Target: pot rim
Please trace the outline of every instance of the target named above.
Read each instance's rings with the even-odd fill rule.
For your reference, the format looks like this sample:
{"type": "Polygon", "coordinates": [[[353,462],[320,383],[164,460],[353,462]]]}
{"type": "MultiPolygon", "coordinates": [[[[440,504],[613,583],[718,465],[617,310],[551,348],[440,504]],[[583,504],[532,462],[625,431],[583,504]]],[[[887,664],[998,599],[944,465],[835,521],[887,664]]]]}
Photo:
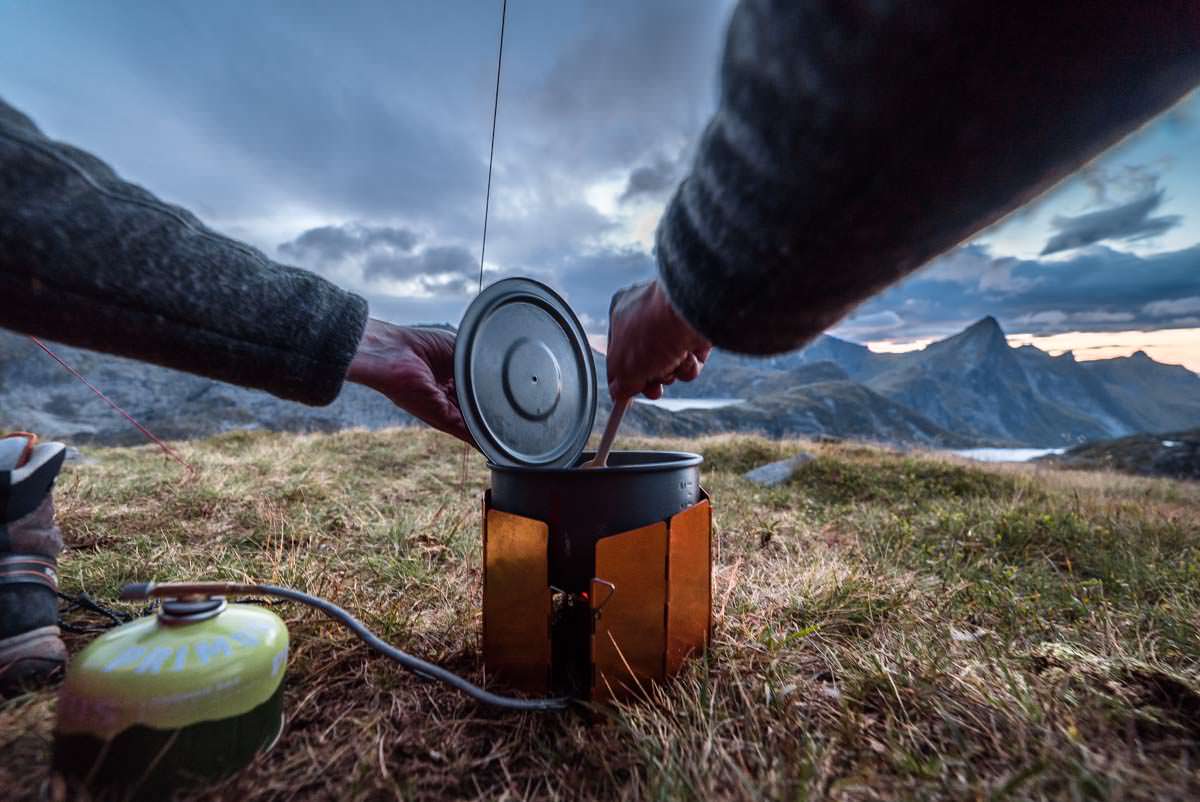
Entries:
{"type": "MultiPolygon", "coordinates": [[[[703,455],[690,452],[633,450],[631,451],[612,451],[612,455],[620,454],[633,455],[653,455],[661,458],[659,460],[628,465],[609,465],[604,468],[584,471],[576,467],[557,467],[501,465],[488,461],[488,468],[493,472],[563,476],[592,474],[601,476],[615,474],[659,472],[699,466],[703,461],[703,455]]],[[[583,451],[575,465],[578,465],[592,458],[594,451],[583,451]]]]}

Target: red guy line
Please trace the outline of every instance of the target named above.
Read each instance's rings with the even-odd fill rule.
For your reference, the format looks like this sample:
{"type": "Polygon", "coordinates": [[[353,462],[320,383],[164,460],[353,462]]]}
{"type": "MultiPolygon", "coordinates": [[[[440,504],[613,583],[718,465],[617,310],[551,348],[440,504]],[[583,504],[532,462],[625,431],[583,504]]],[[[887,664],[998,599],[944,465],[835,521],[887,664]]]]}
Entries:
{"type": "Polygon", "coordinates": [[[76,370],[55,353],[36,337],[28,337],[48,355],[123,417],[148,439],[156,444],[172,459],[184,467],[188,473],[190,478],[195,478],[196,472],[193,466],[186,461],[170,446],[138,421],[130,414],[109,398],[76,370]]]}

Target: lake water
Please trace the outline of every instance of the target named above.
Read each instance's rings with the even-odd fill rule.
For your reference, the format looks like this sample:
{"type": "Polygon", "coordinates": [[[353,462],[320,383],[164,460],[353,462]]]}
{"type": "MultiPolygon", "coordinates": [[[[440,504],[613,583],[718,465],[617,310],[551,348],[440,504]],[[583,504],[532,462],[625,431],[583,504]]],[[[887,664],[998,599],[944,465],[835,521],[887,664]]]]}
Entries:
{"type": "Polygon", "coordinates": [[[639,403],[644,403],[671,411],[679,411],[691,409],[715,409],[743,403],[744,399],[734,398],[696,398],[692,399],[682,398],[664,398],[653,400],[640,397],[636,399],[639,403]]]}
{"type": "Polygon", "coordinates": [[[1064,452],[1065,448],[976,448],[951,451],[954,455],[985,462],[1025,462],[1051,454],[1060,454],[1064,452]]]}

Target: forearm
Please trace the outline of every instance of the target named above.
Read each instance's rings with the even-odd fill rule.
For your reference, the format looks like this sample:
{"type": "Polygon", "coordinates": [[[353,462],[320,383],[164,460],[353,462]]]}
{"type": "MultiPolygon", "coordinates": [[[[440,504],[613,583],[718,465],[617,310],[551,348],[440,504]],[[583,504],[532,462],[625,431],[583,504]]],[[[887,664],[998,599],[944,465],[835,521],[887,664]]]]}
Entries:
{"type": "Polygon", "coordinates": [[[1032,199],[1186,93],[1200,78],[1200,6],[1188,0],[1151,4],[987,3],[955,2],[886,5],[878,12],[836,0],[783,1],[743,0],[731,21],[723,64],[721,103],[701,142],[695,165],[667,209],[656,237],[661,279],[679,313],[715,345],[765,354],[799,347],[878,291],[1032,199]]]}
{"type": "Polygon", "coordinates": [[[274,263],[254,249],[212,232],[186,211],[163,203],[141,188],[120,180],[107,166],[82,151],[46,139],[27,119],[0,101],[0,326],[84,347],[157,363],[311,404],[325,404],[337,396],[362,335],[366,319],[366,302],[311,273],[274,263]]]}

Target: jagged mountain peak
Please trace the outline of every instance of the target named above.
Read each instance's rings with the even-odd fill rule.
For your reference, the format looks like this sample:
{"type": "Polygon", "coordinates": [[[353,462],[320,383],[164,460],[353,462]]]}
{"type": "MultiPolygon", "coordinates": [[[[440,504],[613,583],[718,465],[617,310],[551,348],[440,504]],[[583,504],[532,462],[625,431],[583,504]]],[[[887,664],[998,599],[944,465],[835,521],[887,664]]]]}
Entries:
{"type": "Polygon", "coordinates": [[[990,315],[979,320],[959,333],[930,345],[925,352],[932,356],[950,351],[959,352],[965,350],[976,354],[976,358],[980,358],[989,353],[1007,354],[1012,350],[1007,341],[1006,335],[997,320],[990,315]]]}
{"type": "Polygon", "coordinates": [[[989,315],[982,318],[968,327],[954,338],[996,341],[1007,345],[1007,340],[1005,332],[995,317],[989,315]]]}
{"type": "Polygon", "coordinates": [[[974,331],[979,332],[984,331],[991,332],[993,329],[1003,335],[1004,331],[995,316],[987,315],[974,323],[965,330],[965,332],[970,332],[974,331]]]}

